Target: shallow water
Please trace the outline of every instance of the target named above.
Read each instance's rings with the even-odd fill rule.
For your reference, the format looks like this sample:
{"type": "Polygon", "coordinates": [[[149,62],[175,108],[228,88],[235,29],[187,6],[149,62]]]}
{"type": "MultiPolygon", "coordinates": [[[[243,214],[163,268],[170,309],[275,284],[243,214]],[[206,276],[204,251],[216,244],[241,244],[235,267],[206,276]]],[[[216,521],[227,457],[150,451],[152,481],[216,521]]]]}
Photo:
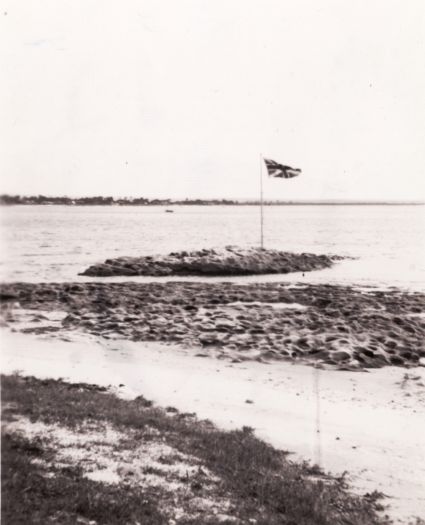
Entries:
{"type": "MultiPolygon", "coordinates": [[[[112,257],[142,255],[229,245],[254,246],[259,244],[259,209],[254,206],[174,206],[175,213],[165,213],[166,208],[161,206],[143,207],[94,206],[80,207],[54,206],[14,206],[0,208],[2,227],[2,257],[0,271],[0,279],[4,281],[85,281],[97,279],[78,276],[89,265],[112,257]]],[[[240,282],[280,280],[285,281],[329,282],[367,286],[396,286],[425,290],[425,257],[423,240],[425,229],[425,207],[408,205],[364,206],[320,206],[305,205],[265,207],[265,246],[289,251],[349,255],[357,259],[338,263],[334,268],[305,274],[277,275],[229,278],[240,282]]],[[[169,278],[126,278],[107,278],[114,281],[173,280],[169,278]]]]}

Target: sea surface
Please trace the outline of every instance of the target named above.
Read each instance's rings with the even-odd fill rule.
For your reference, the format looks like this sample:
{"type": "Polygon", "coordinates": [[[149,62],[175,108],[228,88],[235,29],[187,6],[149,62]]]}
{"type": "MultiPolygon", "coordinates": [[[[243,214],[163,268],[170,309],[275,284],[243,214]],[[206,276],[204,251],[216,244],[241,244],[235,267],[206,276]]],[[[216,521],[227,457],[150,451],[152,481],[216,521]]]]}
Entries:
{"type": "MultiPolygon", "coordinates": [[[[113,257],[168,253],[172,251],[191,250],[229,245],[258,246],[260,242],[260,214],[258,206],[173,206],[171,214],[162,206],[139,207],[123,206],[94,206],[26,205],[26,206],[1,206],[1,249],[0,281],[19,281],[41,282],[52,281],[132,280],[137,281],[174,280],[170,278],[90,278],[77,275],[91,264],[113,257]]],[[[243,282],[258,281],[278,281],[353,284],[360,286],[385,287],[393,286],[415,290],[425,290],[425,205],[298,205],[265,207],[264,231],[266,247],[290,251],[349,256],[356,259],[340,262],[330,269],[302,274],[209,279],[243,282]]]]}

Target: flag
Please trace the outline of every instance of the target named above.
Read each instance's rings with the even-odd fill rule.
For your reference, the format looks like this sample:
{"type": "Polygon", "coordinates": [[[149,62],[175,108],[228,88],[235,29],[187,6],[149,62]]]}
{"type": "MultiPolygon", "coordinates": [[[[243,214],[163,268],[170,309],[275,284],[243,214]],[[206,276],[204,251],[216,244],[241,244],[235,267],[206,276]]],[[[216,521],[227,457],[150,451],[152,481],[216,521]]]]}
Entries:
{"type": "Polygon", "coordinates": [[[301,173],[300,169],[291,168],[290,166],[283,165],[276,162],[272,160],[264,158],[265,163],[267,168],[268,174],[270,177],[281,178],[292,178],[297,176],[301,173]]]}

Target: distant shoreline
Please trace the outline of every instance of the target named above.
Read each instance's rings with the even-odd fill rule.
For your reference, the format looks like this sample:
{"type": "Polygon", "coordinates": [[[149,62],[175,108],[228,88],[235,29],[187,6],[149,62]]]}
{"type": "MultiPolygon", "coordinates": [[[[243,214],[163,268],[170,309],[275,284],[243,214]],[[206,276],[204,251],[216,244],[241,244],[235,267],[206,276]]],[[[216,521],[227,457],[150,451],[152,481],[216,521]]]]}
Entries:
{"type": "MultiPolygon", "coordinates": [[[[204,206],[259,206],[261,201],[257,200],[205,199],[184,199],[180,200],[164,199],[132,198],[124,198],[104,197],[100,196],[72,198],[68,197],[49,197],[41,195],[36,196],[0,195],[0,205],[6,206],[15,205],[44,205],[89,206],[204,206]]],[[[265,200],[263,204],[267,206],[355,206],[361,205],[364,206],[424,205],[425,202],[419,201],[340,201],[331,200],[327,201],[295,201],[265,200]]]]}

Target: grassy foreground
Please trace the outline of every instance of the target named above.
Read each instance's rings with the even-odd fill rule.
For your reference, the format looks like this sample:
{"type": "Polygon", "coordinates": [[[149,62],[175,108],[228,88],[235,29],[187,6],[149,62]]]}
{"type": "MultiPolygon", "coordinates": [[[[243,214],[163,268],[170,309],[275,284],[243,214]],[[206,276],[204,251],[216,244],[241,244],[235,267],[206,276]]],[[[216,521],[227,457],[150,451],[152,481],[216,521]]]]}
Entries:
{"type": "Polygon", "coordinates": [[[193,414],[182,414],[171,407],[160,409],[141,397],[131,401],[123,400],[92,385],[78,384],[16,376],[2,376],[2,521],[5,525],[39,523],[76,524],[213,524],[220,523],[308,525],[368,525],[390,523],[378,514],[377,494],[358,497],[349,493],[343,479],[332,479],[305,463],[299,464],[290,461],[285,453],[278,451],[256,438],[249,428],[228,432],[218,430],[210,422],[197,420],[193,414]]]}

